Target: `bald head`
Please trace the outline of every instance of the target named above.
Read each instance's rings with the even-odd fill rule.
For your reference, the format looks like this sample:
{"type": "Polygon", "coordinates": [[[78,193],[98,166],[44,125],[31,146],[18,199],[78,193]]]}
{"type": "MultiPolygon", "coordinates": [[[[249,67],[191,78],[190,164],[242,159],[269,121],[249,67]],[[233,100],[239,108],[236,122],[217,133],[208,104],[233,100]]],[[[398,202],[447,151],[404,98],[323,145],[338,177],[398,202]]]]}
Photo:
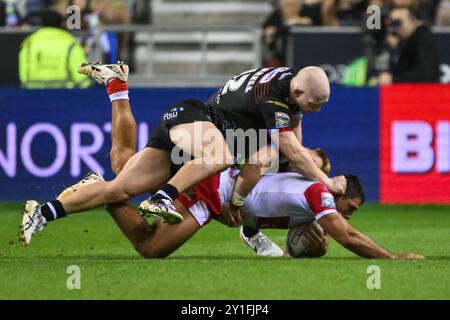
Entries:
{"type": "Polygon", "coordinates": [[[295,77],[291,81],[291,100],[294,100],[303,112],[313,112],[320,111],[321,106],[329,100],[330,92],[330,87],[327,75],[321,68],[312,66],[301,69],[295,77]]]}

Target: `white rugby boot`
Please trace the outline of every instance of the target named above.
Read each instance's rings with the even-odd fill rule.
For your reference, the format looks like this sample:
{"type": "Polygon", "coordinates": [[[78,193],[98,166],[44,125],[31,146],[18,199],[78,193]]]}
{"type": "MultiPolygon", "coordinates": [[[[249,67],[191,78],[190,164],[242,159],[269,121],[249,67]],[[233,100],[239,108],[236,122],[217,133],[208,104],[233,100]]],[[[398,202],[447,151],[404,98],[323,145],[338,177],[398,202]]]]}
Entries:
{"type": "Polygon", "coordinates": [[[23,246],[26,247],[31,241],[32,235],[41,231],[47,224],[45,217],[41,214],[40,205],[37,201],[31,200],[25,201],[24,208],[22,214],[23,216],[21,225],[19,227],[19,238],[23,246]]]}
{"type": "Polygon", "coordinates": [[[243,231],[243,227],[241,225],[240,232],[240,237],[244,243],[248,245],[251,249],[255,251],[258,256],[273,257],[280,257],[284,255],[283,251],[278,245],[273,242],[265,235],[260,231],[253,236],[249,238],[244,235],[243,231]]]}
{"type": "Polygon", "coordinates": [[[177,212],[175,208],[169,200],[165,199],[152,200],[150,197],[149,199],[142,202],[139,206],[139,211],[143,217],[155,216],[160,218],[166,223],[170,225],[177,224],[181,223],[183,221],[183,217],[177,212]]]}
{"type": "Polygon", "coordinates": [[[85,178],[73,185],[67,188],[58,195],[56,199],[60,200],[75,192],[80,188],[94,183],[105,182],[105,180],[102,175],[98,173],[91,172],[87,174],[85,178]]]}
{"type": "Polygon", "coordinates": [[[123,62],[119,61],[115,64],[102,64],[97,62],[86,64],[81,65],[78,70],[79,73],[91,77],[95,80],[100,84],[106,86],[110,80],[116,78],[126,82],[128,78],[129,72],[129,66],[123,62]]]}

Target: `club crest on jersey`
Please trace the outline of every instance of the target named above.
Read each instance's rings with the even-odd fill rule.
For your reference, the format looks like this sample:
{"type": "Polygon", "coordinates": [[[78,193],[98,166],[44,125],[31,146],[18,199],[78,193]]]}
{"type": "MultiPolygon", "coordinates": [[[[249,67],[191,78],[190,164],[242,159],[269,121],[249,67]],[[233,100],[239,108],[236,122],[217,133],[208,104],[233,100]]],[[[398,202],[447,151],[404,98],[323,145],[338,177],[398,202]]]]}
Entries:
{"type": "Polygon", "coordinates": [[[328,192],[323,192],[321,193],[322,203],[322,207],[335,207],[335,203],[334,198],[332,194],[328,192]]]}
{"type": "Polygon", "coordinates": [[[277,129],[280,128],[284,128],[289,126],[290,124],[290,118],[288,114],[283,112],[276,112],[275,115],[275,125],[277,129]]]}
{"type": "Polygon", "coordinates": [[[281,68],[277,68],[271,71],[262,77],[262,78],[259,83],[265,83],[269,82],[279,73],[285,71],[289,69],[288,67],[279,67],[281,68]]]}

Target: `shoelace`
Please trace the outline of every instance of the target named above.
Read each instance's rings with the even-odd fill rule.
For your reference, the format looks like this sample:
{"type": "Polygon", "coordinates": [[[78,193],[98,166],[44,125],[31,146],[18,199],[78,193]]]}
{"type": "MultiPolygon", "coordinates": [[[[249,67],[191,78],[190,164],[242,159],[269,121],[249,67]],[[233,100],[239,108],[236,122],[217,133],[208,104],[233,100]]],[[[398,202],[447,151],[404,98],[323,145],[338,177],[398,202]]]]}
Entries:
{"type": "Polygon", "coordinates": [[[172,205],[169,203],[161,199],[161,200],[152,201],[154,202],[152,203],[161,209],[165,209],[166,211],[170,211],[168,210],[172,209],[172,205]]]}
{"type": "Polygon", "coordinates": [[[38,215],[38,210],[37,208],[36,208],[33,213],[29,220],[26,223],[25,231],[26,230],[27,230],[33,226],[34,225],[35,225],[35,229],[38,229],[40,224],[42,223],[42,220],[40,215],[38,215]],[[39,220],[36,222],[35,224],[35,220],[39,220]],[[38,216],[36,217],[37,214],[38,216]]]}
{"type": "Polygon", "coordinates": [[[260,236],[256,239],[257,241],[261,246],[262,250],[260,251],[263,251],[271,247],[271,243],[263,236],[260,236]]]}

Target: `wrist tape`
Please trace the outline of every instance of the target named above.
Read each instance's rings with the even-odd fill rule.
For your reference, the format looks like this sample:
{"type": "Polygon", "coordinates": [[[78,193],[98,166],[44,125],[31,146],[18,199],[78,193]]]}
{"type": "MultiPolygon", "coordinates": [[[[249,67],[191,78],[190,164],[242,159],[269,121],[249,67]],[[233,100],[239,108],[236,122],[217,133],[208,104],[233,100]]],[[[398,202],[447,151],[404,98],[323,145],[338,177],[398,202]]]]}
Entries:
{"type": "Polygon", "coordinates": [[[238,194],[234,191],[231,199],[231,203],[236,206],[240,207],[243,206],[244,203],[246,199],[246,197],[243,197],[238,194]]]}

